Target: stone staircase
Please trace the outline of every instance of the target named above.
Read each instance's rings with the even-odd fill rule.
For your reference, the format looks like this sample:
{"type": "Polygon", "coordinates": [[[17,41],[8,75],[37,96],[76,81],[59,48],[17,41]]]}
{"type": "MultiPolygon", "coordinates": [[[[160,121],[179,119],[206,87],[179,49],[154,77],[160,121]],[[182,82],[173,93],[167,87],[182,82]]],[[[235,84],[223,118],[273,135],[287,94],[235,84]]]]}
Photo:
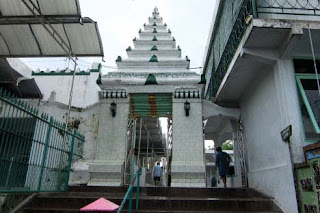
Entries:
{"type": "MultiPolygon", "coordinates": [[[[282,212],[273,201],[273,199],[265,196],[251,189],[233,188],[235,189],[212,188],[214,189],[202,188],[179,188],[149,187],[147,188],[141,188],[140,205],[139,210],[134,212],[152,212],[163,213],[167,212],[176,213],[187,213],[196,212],[203,213],[214,212],[218,213],[245,212],[257,212],[261,213],[268,212],[282,212]]],[[[69,191],[65,193],[41,193],[22,211],[27,213],[34,212],[59,213],[70,213],[79,212],[80,208],[92,202],[101,197],[103,197],[119,205],[121,203],[127,188],[123,187],[98,187],[74,186],[69,188],[69,191]]],[[[135,200],[133,200],[133,208],[135,205],[135,200]]],[[[128,212],[126,210],[122,212],[128,212]]]]}

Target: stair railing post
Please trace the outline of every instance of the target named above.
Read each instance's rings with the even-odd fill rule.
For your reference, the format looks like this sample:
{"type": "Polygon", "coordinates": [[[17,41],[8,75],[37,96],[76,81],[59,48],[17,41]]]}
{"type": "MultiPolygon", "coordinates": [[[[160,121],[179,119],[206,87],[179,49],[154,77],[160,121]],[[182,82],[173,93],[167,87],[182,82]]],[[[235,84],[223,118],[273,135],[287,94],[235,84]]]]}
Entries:
{"type": "Polygon", "coordinates": [[[139,206],[140,189],[140,177],[142,172],[140,167],[138,172],[137,179],[137,184],[136,199],[136,210],[138,210],[139,206]]]}
{"type": "Polygon", "coordinates": [[[133,188],[132,186],[129,197],[129,202],[128,213],[131,213],[132,211],[132,202],[133,192],[133,188]]]}

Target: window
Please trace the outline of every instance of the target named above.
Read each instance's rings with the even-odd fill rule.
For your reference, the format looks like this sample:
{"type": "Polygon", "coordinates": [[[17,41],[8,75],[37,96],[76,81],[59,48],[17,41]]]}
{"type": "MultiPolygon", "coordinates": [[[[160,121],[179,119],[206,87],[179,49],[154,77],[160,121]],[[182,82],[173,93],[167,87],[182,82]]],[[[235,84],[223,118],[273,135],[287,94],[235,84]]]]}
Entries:
{"type": "Polygon", "coordinates": [[[299,97],[302,116],[303,124],[305,132],[306,137],[308,140],[319,139],[320,137],[320,127],[319,129],[320,121],[320,97],[318,89],[317,80],[315,74],[296,74],[296,78],[299,92],[299,97]]]}

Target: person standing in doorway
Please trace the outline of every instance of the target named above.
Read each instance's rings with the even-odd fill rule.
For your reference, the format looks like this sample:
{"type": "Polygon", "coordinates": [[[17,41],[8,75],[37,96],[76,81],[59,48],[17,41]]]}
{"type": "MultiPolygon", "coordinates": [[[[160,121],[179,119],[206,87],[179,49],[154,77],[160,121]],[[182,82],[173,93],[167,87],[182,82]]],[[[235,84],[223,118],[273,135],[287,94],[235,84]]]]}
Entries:
{"type": "Polygon", "coordinates": [[[216,150],[216,165],[219,171],[219,174],[223,182],[225,189],[227,186],[226,179],[226,175],[228,175],[229,170],[229,166],[231,159],[229,155],[225,152],[223,152],[221,147],[217,147],[216,150]]]}
{"type": "Polygon", "coordinates": [[[160,179],[162,175],[162,169],[159,162],[156,162],[158,163],[154,166],[153,171],[153,175],[155,183],[155,187],[156,185],[157,180],[158,180],[160,184],[160,179]]]}

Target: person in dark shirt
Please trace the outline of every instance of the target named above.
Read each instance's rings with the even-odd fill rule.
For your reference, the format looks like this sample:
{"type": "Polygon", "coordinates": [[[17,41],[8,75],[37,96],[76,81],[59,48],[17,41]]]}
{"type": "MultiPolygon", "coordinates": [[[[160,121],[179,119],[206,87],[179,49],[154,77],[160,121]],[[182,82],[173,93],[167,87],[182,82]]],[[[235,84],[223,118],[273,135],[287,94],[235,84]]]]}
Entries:
{"type": "Polygon", "coordinates": [[[226,179],[226,175],[228,175],[229,170],[229,166],[231,159],[229,155],[225,152],[223,152],[221,147],[217,147],[216,150],[216,165],[219,171],[219,174],[223,182],[225,189],[227,186],[226,179]]]}

